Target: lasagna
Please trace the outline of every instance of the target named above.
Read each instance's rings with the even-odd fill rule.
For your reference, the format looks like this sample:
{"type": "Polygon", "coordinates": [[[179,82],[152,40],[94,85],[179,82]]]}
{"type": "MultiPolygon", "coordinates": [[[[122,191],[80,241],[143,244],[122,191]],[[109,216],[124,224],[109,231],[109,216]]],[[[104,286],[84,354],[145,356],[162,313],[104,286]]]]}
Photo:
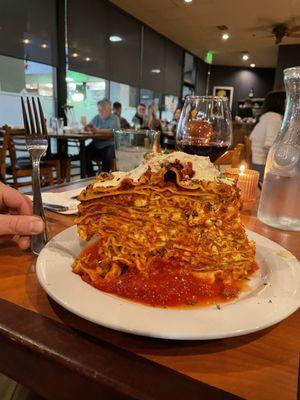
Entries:
{"type": "Polygon", "coordinates": [[[103,173],[77,197],[80,202],[78,216],[76,220],[79,236],[86,241],[96,239],[78,256],[73,265],[73,272],[80,275],[84,281],[103,291],[133,300],[156,306],[172,306],[219,303],[236,297],[242,289],[242,283],[256,270],[254,242],[248,240],[245,230],[240,220],[241,202],[236,182],[220,173],[207,157],[195,156],[179,152],[168,154],[148,154],[137,168],[129,172],[103,173]]]}

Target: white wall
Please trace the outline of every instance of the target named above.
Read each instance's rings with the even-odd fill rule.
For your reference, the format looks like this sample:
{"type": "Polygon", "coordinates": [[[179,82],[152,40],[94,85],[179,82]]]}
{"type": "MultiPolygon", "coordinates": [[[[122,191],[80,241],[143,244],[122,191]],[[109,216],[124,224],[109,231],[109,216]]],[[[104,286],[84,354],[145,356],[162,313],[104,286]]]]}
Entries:
{"type": "MultiPolygon", "coordinates": [[[[26,92],[16,93],[4,92],[0,92],[0,127],[6,124],[13,126],[23,126],[22,112],[21,107],[21,94],[26,94],[26,92]]],[[[51,97],[40,97],[41,102],[43,109],[45,117],[49,125],[49,120],[52,115],[54,115],[54,99],[51,97]]]]}

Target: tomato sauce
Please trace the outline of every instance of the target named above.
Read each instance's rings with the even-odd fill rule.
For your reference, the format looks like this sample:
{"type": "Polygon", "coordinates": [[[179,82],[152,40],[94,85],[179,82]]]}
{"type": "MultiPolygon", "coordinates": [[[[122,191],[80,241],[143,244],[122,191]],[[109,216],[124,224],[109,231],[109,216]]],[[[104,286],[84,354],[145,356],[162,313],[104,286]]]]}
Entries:
{"type": "MultiPolygon", "coordinates": [[[[129,269],[119,277],[111,280],[100,279],[94,282],[91,281],[88,275],[83,275],[82,279],[96,288],[105,292],[117,295],[121,297],[153,306],[164,307],[193,306],[198,305],[219,304],[231,300],[237,296],[241,290],[245,290],[246,284],[246,280],[242,281],[235,281],[231,284],[225,284],[222,279],[216,279],[214,283],[209,283],[197,277],[185,268],[182,267],[179,262],[173,259],[167,262],[161,260],[156,262],[147,270],[147,274],[143,274],[135,269],[129,269]]],[[[92,244],[82,252],[86,255],[89,254],[93,257],[97,258],[96,244],[92,244]]],[[[253,266],[253,271],[257,269],[253,266]]]]}

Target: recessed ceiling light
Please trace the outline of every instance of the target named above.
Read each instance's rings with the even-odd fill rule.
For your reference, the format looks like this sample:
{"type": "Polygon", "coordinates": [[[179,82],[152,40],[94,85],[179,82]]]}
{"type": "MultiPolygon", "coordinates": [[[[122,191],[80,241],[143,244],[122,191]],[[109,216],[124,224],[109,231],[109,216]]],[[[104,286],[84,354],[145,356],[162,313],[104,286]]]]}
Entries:
{"type": "Polygon", "coordinates": [[[249,54],[248,53],[244,53],[242,57],[243,60],[246,61],[249,59],[249,54]]]}
{"type": "Polygon", "coordinates": [[[230,36],[229,35],[228,33],[223,33],[222,36],[223,41],[224,40],[228,40],[230,36]]]}
{"type": "Polygon", "coordinates": [[[122,37],[115,35],[111,35],[109,38],[110,41],[113,42],[121,42],[123,40],[122,37]]]}
{"type": "Polygon", "coordinates": [[[184,0],[185,3],[191,3],[193,1],[191,0],[184,0]]]}
{"type": "Polygon", "coordinates": [[[88,62],[92,60],[91,59],[90,57],[86,57],[85,60],[86,61],[88,62]]]}
{"type": "Polygon", "coordinates": [[[27,44],[31,43],[30,42],[30,40],[28,39],[24,39],[23,38],[22,43],[27,44]]]}
{"type": "Polygon", "coordinates": [[[256,64],[255,66],[255,63],[251,63],[250,66],[251,68],[255,68],[256,64]]]}
{"type": "Polygon", "coordinates": [[[153,69],[150,71],[154,74],[159,74],[161,72],[160,69],[153,69]]]}
{"type": "Polygon", "coordinates": [[[41,48],[45,48],[44,49],[48,48],[48,45],[44,43],[41,45],[41,48]]]}
{"type": "Polygon", "coordinates": [[[77,54],[76,52],[71,55],[75,58],[79,57],[78,56],[78,52],[77,54]]]}

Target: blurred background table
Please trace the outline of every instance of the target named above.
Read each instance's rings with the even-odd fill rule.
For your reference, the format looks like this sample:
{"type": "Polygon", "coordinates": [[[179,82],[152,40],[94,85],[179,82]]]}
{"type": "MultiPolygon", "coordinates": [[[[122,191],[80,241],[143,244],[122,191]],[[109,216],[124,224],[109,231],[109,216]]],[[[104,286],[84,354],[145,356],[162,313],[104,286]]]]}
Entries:
{"type": "Polygon", "coordinates": [[[102,136],[92,133],[83,130],[79,132],[66,132],[63,134],[59,135],[55,133],[48,133],[49,138],[55,139],[59,142],[65,142],[63,143],[58,143],[58,147],[59,151],[62,155],[68,155],[68,147],[67,145],[69,140],[78,141],[79,143],[79,149],[80,171],[80,177],[85,179],[86,175],[86,141],[98,137],[102,136]]]}

